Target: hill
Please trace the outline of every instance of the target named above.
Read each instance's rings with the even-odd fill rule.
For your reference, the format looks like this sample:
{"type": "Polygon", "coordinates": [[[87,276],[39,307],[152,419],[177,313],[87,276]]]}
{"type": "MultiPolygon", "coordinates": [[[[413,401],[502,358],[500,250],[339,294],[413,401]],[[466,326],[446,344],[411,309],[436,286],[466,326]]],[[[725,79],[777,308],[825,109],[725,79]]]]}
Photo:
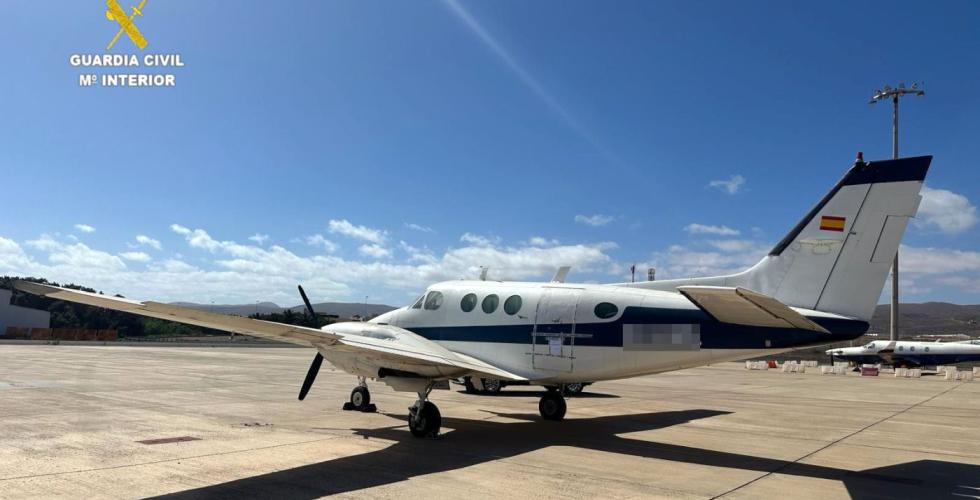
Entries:
{"type": "MultiPolygon", "coordinates": [[[[275,313],[281,313],[287,309],[297,313],[305,312],[305,305],[300,305],[284,307],[271,302],[261,302],[257,304],[204,304],[184,302],[175,302],[174,305],[232,315],[249,316],[258,313],[264,315],[275,313]]],[[[312,304],[316,313],[335,315],[341,318],[349,318],[356,315],[372,317],[392,310],[396,307],[381,304],[349,303],[343,302],[324,302],[312,304]]]]}
{"type": "MultiPolygon", "coordinates": [[[[925,303],[904,303],[900,305],[899,327],[902,337],[925,334],[966,334],[972,336],[980,336],[980,305],[959,305],[941,302],[929,302],[925,303]]],[[[871,322],[869,333],[887,333],[889,329],[890,305],[885,304],[877,306],[871,322]]]]}

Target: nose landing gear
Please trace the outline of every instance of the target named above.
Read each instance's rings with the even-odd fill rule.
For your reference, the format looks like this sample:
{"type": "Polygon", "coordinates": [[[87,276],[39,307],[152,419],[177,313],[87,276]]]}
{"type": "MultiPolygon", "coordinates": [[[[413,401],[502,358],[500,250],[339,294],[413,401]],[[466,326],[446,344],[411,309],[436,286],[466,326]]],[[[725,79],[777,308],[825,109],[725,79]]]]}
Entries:
{"type": "Polygon", "coordinates": [[[373,412],[377,410],[376,405],[370,403],[370,392],[368,388],[364,377],[358,377],[359,385],[352,390],[349,402],[344,404],[343,409],[350,411],[373,412]]]}

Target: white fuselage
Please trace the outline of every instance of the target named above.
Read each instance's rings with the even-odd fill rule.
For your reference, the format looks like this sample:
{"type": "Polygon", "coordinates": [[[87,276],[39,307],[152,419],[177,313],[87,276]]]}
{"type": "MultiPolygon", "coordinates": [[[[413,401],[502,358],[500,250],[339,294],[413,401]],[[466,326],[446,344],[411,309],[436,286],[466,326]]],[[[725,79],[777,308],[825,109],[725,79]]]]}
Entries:
{"type": "Polygon", "coordinates": [[[379,316],[371,322],[396,326],[434,341],[453,351],[468,355],[534,381],[551,382],[593,381],[631,377],[791,350],[792,346],[768,347],[760,340],[739,345],[728,342],[721,348],[714,348],[703,335],[715,335],[721,327],[684,296],[676,292],[647,290],[610,285],[476,281],[453,281],[434,285],[414,304],[379,316]]]}

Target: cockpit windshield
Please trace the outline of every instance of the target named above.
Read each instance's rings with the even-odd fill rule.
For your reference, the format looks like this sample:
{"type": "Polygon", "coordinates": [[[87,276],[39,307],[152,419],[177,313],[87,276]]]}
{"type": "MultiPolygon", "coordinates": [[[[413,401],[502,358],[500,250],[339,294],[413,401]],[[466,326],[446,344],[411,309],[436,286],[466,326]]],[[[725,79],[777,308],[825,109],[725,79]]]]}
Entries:
{"type": "Polygon", "coordinates": [[[875,343],[874,342],[871,342],[863,347],[865,347],[865,349],[872,349],[875,347],[875,343]]]}
{"type": "Polygon", "coordinates": [[[411,307],[411,309],[419,309],[422,307],[423,301],[425,297],[425,294],[422,295],[416,300],[411,307]]]}

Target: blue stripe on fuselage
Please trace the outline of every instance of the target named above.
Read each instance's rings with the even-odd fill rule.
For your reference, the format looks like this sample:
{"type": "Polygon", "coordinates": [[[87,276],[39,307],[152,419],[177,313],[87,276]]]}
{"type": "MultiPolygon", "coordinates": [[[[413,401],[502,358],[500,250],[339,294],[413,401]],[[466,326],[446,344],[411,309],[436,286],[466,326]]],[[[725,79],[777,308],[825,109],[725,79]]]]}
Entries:
{"type": "MultiPolygon", "coordinates": [[[[869,326],[864,321],[814,317],[810,319],[830,331],[830,335],[803,329],[753,327],[718,322],[700,310],[627,307],[621,317],[611,322],[582,323],[575,325],[575,346],[623,347],[623,324],[700,324],[701,349],[754,349],[799,347],[824,344],[853,339],[863,335],[869,326]]],[[[430,340],[530,344],[533,324],[519,325],[477,326],[425,326],[405,327],[411,331],[430,340]]],[[[539,327],[539,332],[571,332],[572,324],[558,324],[539,327]]],[[[538,337],[538,344],[547,344],[547,338],[538,337]]]]}

